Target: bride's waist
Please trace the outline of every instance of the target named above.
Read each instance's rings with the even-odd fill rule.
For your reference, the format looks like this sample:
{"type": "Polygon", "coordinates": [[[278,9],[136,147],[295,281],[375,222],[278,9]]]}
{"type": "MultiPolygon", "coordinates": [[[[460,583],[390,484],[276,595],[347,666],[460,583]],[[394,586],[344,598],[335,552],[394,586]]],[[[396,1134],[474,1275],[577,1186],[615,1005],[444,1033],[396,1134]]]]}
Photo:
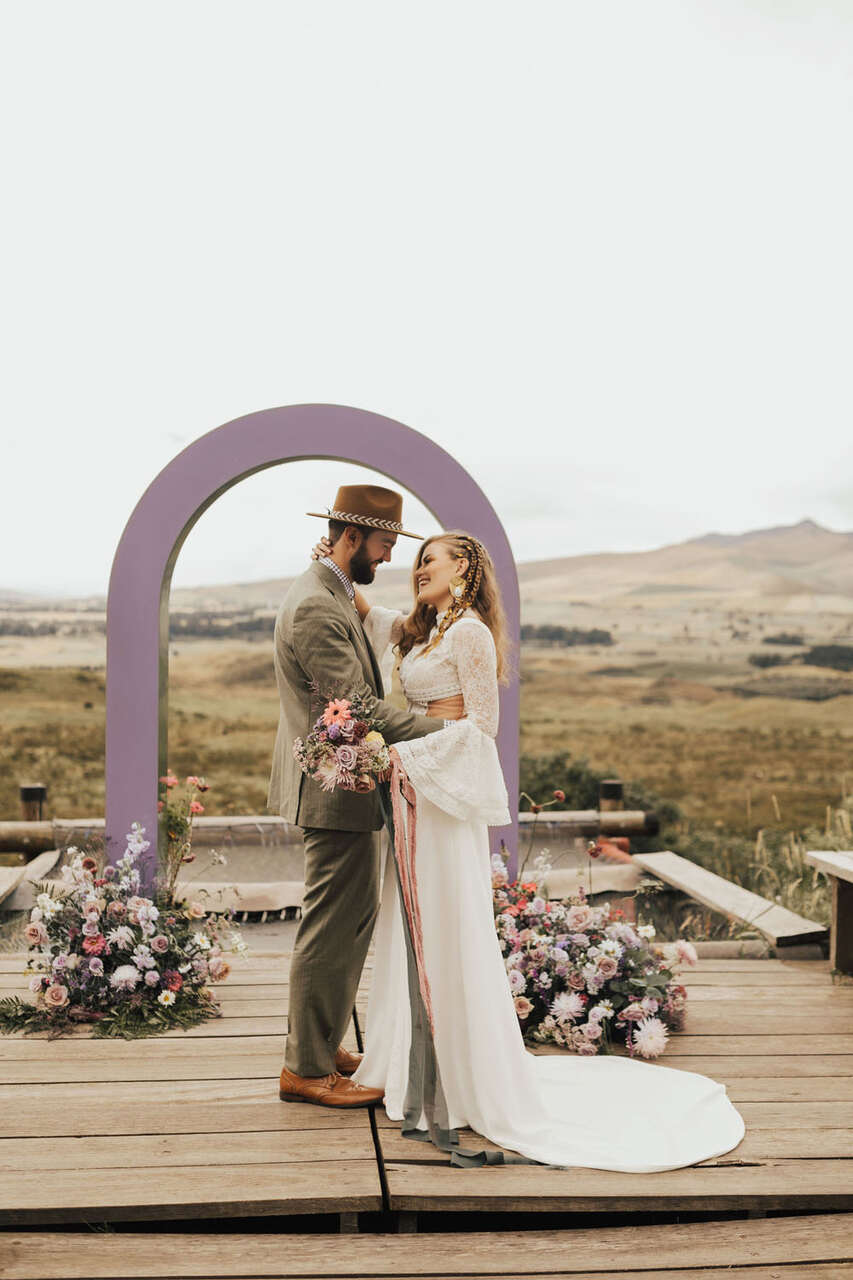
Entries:
{"type": "Polygon", "coordinates": [[[426,704],[425,715],[447,719],[464,719],[465,711],[463,694],[459,693],[449,696],[432,700],[426,704]]]}

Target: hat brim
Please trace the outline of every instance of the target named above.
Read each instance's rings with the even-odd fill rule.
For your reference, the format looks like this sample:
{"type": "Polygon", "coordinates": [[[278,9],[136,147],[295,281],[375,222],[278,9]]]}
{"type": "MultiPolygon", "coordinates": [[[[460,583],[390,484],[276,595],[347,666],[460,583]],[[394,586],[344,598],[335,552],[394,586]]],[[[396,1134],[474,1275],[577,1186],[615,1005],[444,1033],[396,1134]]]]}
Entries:
{"type": "MultiPolygon", "coordinates": [[[[402,530],[378,530],[384,532],[393,532],[419,540],[423,540],[423,535],[410,532],[402,530]]],[[[376,526],[363,523],[357,520],[353,519],[344,523],[358,525],[371,531],[377,531],[376,526]]],[[[306,512],[307,515],[314,516],[328,520],[334,518],[329,516],[328,512],[319,513],[315,512],[306,512]]]]}

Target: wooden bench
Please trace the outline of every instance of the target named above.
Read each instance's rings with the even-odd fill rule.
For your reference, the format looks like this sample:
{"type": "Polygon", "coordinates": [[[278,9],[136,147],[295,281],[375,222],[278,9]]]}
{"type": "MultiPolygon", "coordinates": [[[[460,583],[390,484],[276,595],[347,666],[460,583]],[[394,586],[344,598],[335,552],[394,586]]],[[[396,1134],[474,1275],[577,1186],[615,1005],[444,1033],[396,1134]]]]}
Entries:
{"type": "Polygon", "coordinates": [[[829,931],[823,926],[807,919],[710,871],[671,851],[633,855],[633,862],[698,902],[730,918],[752,926],[777,947],[811,942],[818,943],[826,941],[829,931]]]}
{"type": "Polygon", "coordinates": [[[832,896],[830,938],[830,966],[847,974],[853,974],[853,851],[822,851],[807,851],[805,855],[806,861],[828,876],[830,880],[832,896]]]}

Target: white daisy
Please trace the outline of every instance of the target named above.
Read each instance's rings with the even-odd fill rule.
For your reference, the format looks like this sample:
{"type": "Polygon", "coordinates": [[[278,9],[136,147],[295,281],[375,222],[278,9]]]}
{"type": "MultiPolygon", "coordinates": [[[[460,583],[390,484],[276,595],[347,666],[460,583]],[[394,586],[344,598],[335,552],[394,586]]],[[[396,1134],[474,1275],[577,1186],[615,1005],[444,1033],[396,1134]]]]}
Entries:
{"type": "Polygon", "coordinates": [[[634,1028],[633,1037],[634,1045],[641,1056],[648,1058],[659,1056],[665,1049],[668,1037],[667,1029],[658,1017],[646,1017],[634,1028]]]}

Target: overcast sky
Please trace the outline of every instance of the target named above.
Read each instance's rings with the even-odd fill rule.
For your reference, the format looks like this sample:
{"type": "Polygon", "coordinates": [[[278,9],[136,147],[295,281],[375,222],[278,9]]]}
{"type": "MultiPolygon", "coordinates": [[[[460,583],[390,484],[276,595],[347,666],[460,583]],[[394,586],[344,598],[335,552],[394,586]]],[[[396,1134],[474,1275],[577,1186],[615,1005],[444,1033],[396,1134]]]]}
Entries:
{"type": "MultiPolygon", "coordinates": [[[[519,559],[658,546],[711,531],[736,532],[810,517],[833,529],[853,529],[853,249],[853,6],[846,0],[684,0],[613,3],[434,0],[429,4],[162,0],[8,3],[0,11],[0,104],[3,114],[2,305],[0,588],[105,593],[117,539],[140,494],[182,446],[225,421],[260,408],[309,402],[349,404],[389,415],[431,436],[470,470],[501,516],[519,559]]],[[[299,571],[322,524],[303,513],[331,505],[338,483],[374,477],[338,463],[301,463],[264,472],[229,492],[203,516],[180,553],[175,584],[263,579],[299,571]]],[[[432,518],[407,496],[406,527],[431,532],[432,518]]],[[[409,564],[418,543],[400,538],[394,564],[409,564]]]]}

